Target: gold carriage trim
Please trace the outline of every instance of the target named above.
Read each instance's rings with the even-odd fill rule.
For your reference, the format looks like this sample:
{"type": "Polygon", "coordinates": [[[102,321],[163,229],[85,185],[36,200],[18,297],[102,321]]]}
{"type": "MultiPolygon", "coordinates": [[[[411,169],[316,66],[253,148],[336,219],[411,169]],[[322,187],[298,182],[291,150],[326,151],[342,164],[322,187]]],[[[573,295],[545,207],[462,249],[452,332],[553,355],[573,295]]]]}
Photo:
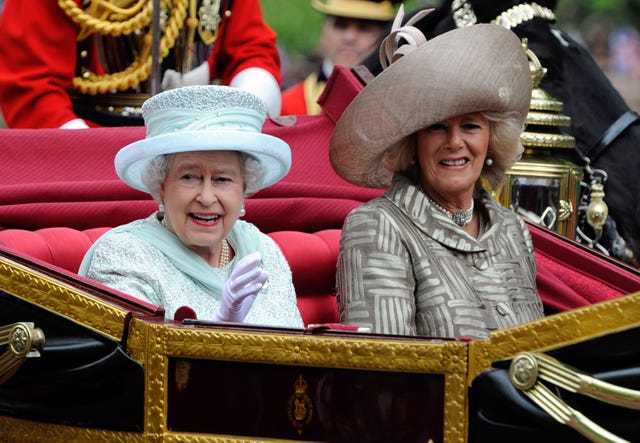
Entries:
{"type": "MultiPolygon", "coordinates": [[[[0,426],[4,437],[10,440],[51,441],[79,441],[150,442],[159,440],[176,442],[233,441],[250,441],[240,437],[210,433],[206,434],[172,430],[167,421],[169,407],[172,399],[167,392],[174,386],[185,389],[197,386],[190,364],[208,361],[247,364],[254,363],[293,369],[283,386],[282,399],[283,424],[297,436],[297,429],[292,423],[301,424],[302,436],[308,436],[318,415],[313,402],[316,391],[310,389],[313,371],[356,370],[384,373],[404,373],[441,376],[444,382],[443,441],[450,443],[467,442],[468,424],[468,388],[479,373],[491,367],[496,360],[512,359],[521,352],[541,353],[615,332],[638,327],[640,316],[640,292],[619,298],[552,315],[532,322],[496,331],[486,340],[463,342],[397,337],[380,337],[364,334],[317,335],[287,330],[282,331],[257,328],[221,328],[163,322],[157,315],[134,317],[127,324],[126,341],[122,343],[129,356],[144,367],[144,429],[140,432],[125,432],[46,423],[0,416],[0,426]],[[312,400],[312,410],[306,401],[305,392],[312,400]],[[296,421],[295,409],[286,409],[290,405],[299,407],[296,421]],[[286,419],[290,410],[294,423],[286,419]],[[307,426],[306,421],[310,416],[312,423],[307,426]],[[173,367],[178,373],[169,371],[173,367]]],[[[86,292],[54,276],[27,270],[0,256],[0,283],[7,294],[67,318],[97,333],[121,340],[128,310],[119,307],[107,299],[102,300],[98,293],[86,292]]],[[[30,345],[20,332],[16,347],[23,353],[30,345]]],[[[9,332],[5,327],[0,345],[9,343],[9,332]]],[[[252,441],[275,441],[271,438],[256,437],[252,441]]]]}
{"type": "Polygon", "coordinates": [[[526,120],[526,124],[534,124],[546,126],[562,127],[566,127],[570,126],[571,120],[568,116],[560,114],[552,114],[541,112],[532,111],[527,114],[526,120]]]}
{"type": "Polygon", "coordinates": [[[563,134],[547,134],[527,132],[523,132],[521,135],[521,142],[525,148],[556,148],[573,149],[575,146],[575,139],[571,136],[563,134]]]}

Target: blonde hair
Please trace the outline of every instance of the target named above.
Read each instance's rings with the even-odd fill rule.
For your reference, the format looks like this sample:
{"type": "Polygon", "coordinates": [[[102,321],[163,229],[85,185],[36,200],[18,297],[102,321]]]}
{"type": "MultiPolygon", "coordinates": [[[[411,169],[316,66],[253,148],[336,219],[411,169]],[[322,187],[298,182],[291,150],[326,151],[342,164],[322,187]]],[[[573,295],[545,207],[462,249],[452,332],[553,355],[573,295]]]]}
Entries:
{"type": "MultiPolygon", "coordinates": [[[[520,138],[524,128],[520,114],[516,112],[503,112],[481,111],[480,114],[490,122],[490,134],[487,158],[491,158],[493,162],[492,166],[485,165],[476,184],[476,189],[480,189],[483,180],[495,190],[504,182],[506,171],[521,158],[524,149],[520,138]]],[[[421,172],[419,164],[416,159],[417,135],[413,133],[386,151],[383,160],[383,166],[391,172],[404,174],[415,184],[419,183],[421,172]]]]}

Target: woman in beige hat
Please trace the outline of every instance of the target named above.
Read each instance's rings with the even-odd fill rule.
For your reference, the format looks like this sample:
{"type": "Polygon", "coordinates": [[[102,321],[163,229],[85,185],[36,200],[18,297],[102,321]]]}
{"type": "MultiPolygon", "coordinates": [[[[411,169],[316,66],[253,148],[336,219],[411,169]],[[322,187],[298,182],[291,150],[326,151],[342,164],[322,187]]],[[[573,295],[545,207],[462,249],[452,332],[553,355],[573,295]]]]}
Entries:
{"type": "Polygon", "coordinates": [[[160,204],[159,211],[146,218],[113,229],[96,241],[83,260],[79,273],[148,302],[164,307],[167,318],[172,319],[183,305],[195,312],[198,319],[293,327],[303,327],[288,263],[274,241],[251,224],[239,219],[244,213],[244,198],[278,181],[288,173],[291,163],[290,147],[282,140],[261,132],[266,116],[266,106],[260,98],[248,92],[226,86],[193,86],[169,90],[149,98],[141,107],[148,133],[146,137],[121,149],[115,157],[116,172],[125,183],[154,197],[160,204]]]}
{"type": "MultiPolygon", "coordinates": [[[[337,280],[341,321],[369,327],[376,333],[483,339],[493,330],[543,317],[543,306],[537,293],[533,245],[526,226],[515,213],[499,205],[483,187],[483,181],[495,188],[504,180],[505,172],[520,156],[523,150],[520,139],[531,98],[531,75],[525,50],[515,34],[499,26],[485,24],[456,29],[418,45],[412,52],[401,46],[405,54],[372,80],[347,108],[336,126],[330,147],[331,163],[338,174],[353,183],[369,187],[389,187],[385,194],[354,210],[345,221],[339,254],[337,280]]],[[[387,38],[419,42],[420,37],[410,28],[401,28],[387,38]]],[[[384,52],[391,39],[381,47],[384,52]]]]}

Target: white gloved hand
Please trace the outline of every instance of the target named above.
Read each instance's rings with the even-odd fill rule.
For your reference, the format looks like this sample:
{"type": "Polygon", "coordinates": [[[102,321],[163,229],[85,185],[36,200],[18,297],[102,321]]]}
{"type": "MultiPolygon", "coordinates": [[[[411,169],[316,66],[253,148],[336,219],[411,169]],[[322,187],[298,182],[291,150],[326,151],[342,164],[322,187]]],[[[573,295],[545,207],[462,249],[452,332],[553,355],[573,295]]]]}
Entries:
{"type": "Polygon", "coordinates": [[[171,69],[166,70],[163,76],[162,82],[161,84],[162,90],[172,89],[184,86],[201,85],[209,84],[210,77],[209,66],[206,61],[196,68],[186,73],[181,73],[171,69]]]}
{"type": "Polygon", "coordinates": [[[230,86],[250,92],[262,99],[267,108],[267,113],[269,117],[276,117],[280,115],[281,109],[281,92],[279,84],[272,74],[263,68],[251,67],[239,72],[230,82],[230,86]]]}
{"type": "Polygon", "coordinates": [[[69,121],[59,127],[59,129],[85,129],[89,128],[88,124],[83,119],[77,118],[69,121]]]}
{"type": "Polygon", "coordinates": [[[269,274],[262,269],[262,264],[260,252],[255,252],[240,260],[236,265],[232,273],[224,285],[220,306],[214,321],[242,322],[253,304],[259,292],[267,281],[269,274]]]}

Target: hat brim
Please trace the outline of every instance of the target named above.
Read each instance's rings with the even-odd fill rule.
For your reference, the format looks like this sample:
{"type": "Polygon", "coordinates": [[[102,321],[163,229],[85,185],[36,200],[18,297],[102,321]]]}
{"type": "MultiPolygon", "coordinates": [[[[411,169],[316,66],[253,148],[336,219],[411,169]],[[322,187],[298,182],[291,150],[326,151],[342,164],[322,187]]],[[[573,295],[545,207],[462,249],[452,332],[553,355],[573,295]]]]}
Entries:
{"type": "Polygon", "coordinates": [[[311,6],[318,11],[326,15],[331,15],[335,16],[366,20],[381,21],[387,22],[393,19],[395,15],[393,4],[389,1],[374,2],[366,0],[355,1],[353,0],[345,1],[347,0],[311,0],[311,6]]]}
{"type": "Polygon", "coordinates": [[[513,32],[497,25],[480,24],[450,31],[432,39],[392,64],[370,82],[354,99],[345,110],[337,124],[330,143],[330,160],[335,171],[345,180],[358,185],[375,188],[388,187],[393,173],[381,166],[386,149],[401,143],[408,136],[430,125],[454,116],[480,111],[519,112],[523,123],[529,109],[531,97],[531,75],[527,56],[520,40],[513,32]]]}
{"type": "Polygon", "coordinates": [[[149,193],[149,191],[142,181],[142,174],[150,162],[159,155],[199,151],[238,151],[251,155],[259,161],[265,172],[264,178],[258,190],[268,187],[281,179],[289,172],[291,165],[291,151],[289,145],[281,139],[264,133],[246,132],[234,130],[216,130],[214,131],[186,131],[159,135],[134,142],[121,149],[116,155],[114,160],[116,172],[123,181],[133,188],[149,193]]]}

